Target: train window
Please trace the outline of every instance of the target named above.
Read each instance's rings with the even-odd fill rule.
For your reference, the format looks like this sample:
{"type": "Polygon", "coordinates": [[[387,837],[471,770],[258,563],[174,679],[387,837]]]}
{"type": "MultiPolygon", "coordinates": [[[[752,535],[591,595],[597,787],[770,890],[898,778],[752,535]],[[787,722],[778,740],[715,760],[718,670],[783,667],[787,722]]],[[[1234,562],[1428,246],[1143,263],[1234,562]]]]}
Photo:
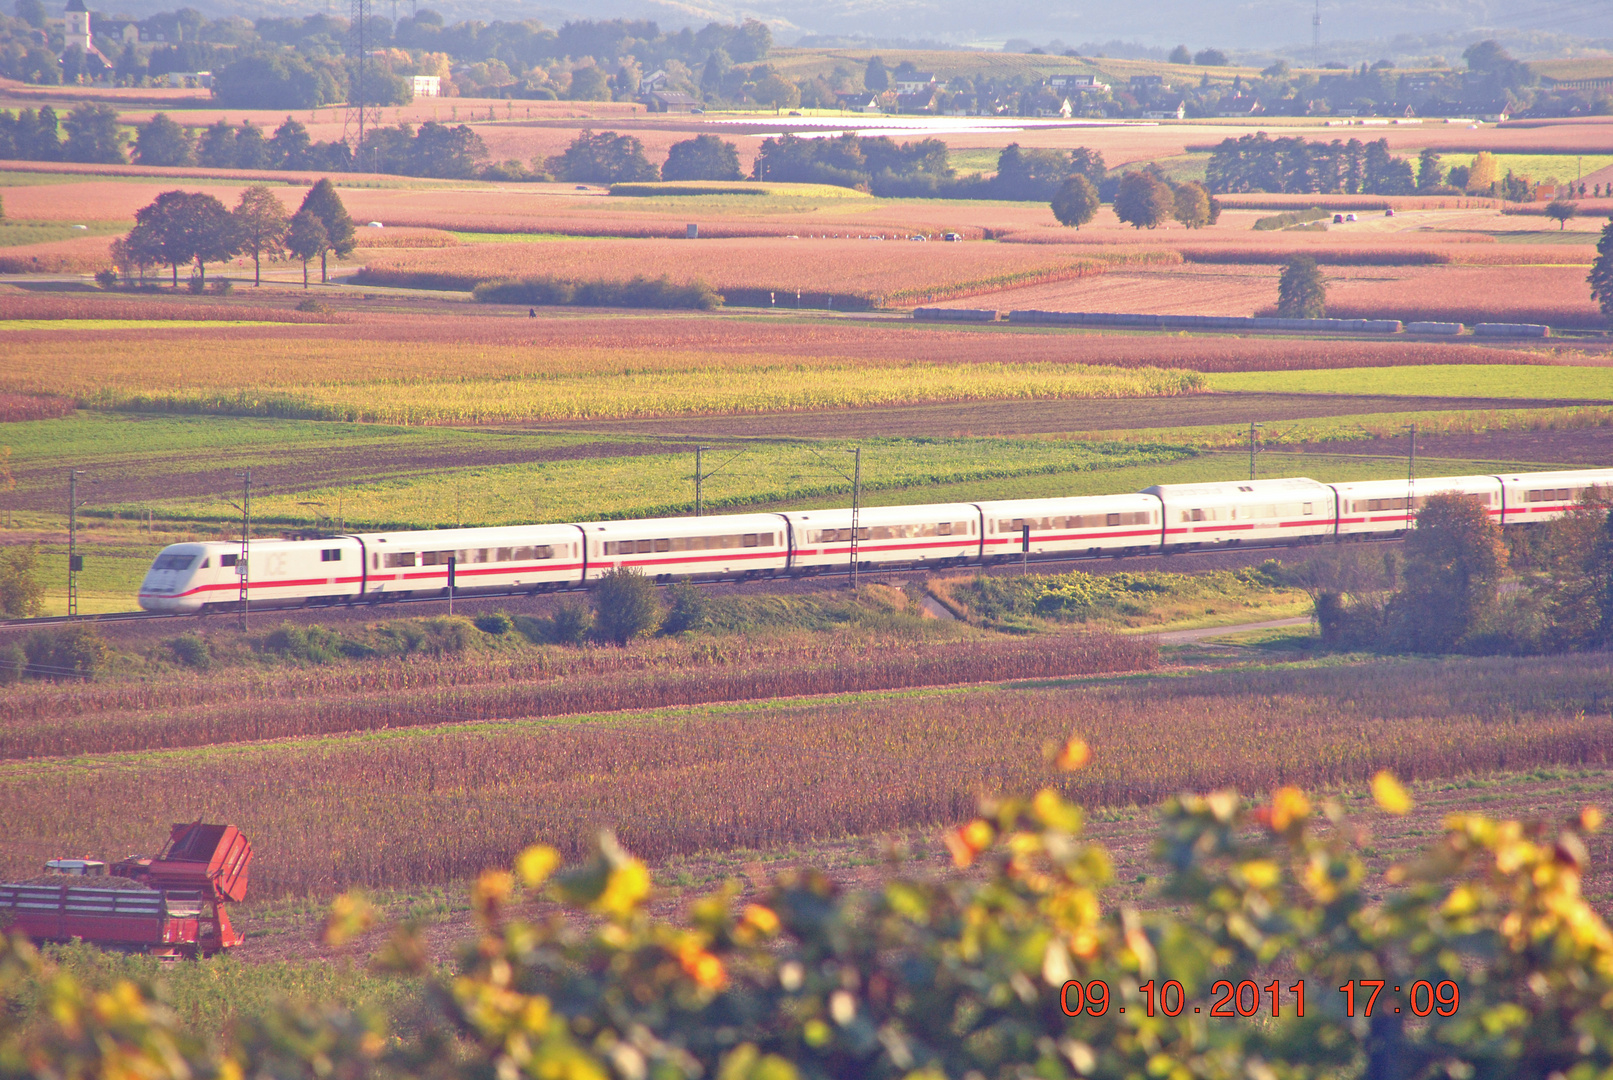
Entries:
{"type": "Polygon", "coordinates": [[[412,567],[417,563],[415,553],[409,552],[395,552],[384,555],[384,565],[389,568],[412,567]]]}
{"type": "Polygon", "coordinates": [[[758,534],[752,534],[744,534],[742,538],[742,543],[743,547],[750,548],[758,546],[758,534]]]}
{"type": "Polygon", "coordinates": [[[343,556],[342,549],[321,549],[321,561],[326,562],[341,561],[343,556]]]}
{"type": "Polygon", "coordinates": [[[653,541],[653,550],[659,552],[665,552],[670,550],[670,539],[661,538],[653,541]]]}
{"type": "Polygon", "coordinates": [[[160,570],[188,570],[195,564],[197,556],[193,555],[176,553],[159,555],[153,564],[153,569],[160,570]]]}
{"type": "Polygon", "coordinates": [[[222,554],[220,563],[221,567],[232,567],[237,565],[239,558],[238,554],[232,553],[222,554]]]}
{"type": "Polygon", "coordinates": [[[966,533],[973,534],[973,522],[957,522],[953,524],[953,535],[960,535],[966,533]]]}
{"type": "Polygon", "coordinates": [[[952,523],[948,522],[943,522],[936,525],[937,535],[944,536],[949,536],[952,532],[952,523]]]}
{"type": "Polygon", "coordinates": [[[378,569],[380,566],[380,556],[378,553],[372,555],[372,569],[378,569]]]}
{"type": "MultiPolygon", "coordinates": [[[[447,566],[451,558],[457,558],[456,551],[421,552],[420,564],[424,566],[439,565],[447,566]]],[[[410,563],[404,565],[414,565],[410,563]]]]}
{"type": "Polygon", "coordinates": [[[1304,503],[1302,507],[1303,515],[1312,515],[1314,512],[1314,503],[1304,503]]]}
{"type": "Polygon", "coordinates": [[[485,563],[489,561],[489,549],[475,549],[469,553],[472,557],[468,560],[477,563],[485,563]]]}
{"type": "Polygon", "coordinates": [[[1109,526],[1117,526],[1121,524],[1121,514],[1117,513],[1106,514],[1105,524],[1109,526]]]}
{"type": "Polygon", "coordinates": [[[205,569],[210,568],[211,564],[210,558],[204,558],[200,566],[201,569],[205,569]]]}

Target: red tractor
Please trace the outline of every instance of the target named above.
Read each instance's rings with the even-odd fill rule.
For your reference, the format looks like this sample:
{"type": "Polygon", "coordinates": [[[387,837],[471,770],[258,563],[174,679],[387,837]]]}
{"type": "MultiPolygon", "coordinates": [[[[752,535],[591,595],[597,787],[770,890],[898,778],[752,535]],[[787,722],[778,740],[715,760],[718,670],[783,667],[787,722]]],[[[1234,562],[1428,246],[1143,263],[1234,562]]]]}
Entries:
{"type": "Polygon", "coordinates": [[[63,942],[78,939],[106,947],[170,957],[210,956],[243,940],[230,924],[224,905],[244,899],[253,848],[235,826],[197,823],[173,825],[169,841],[158,855],[131,857],[113,864],[109,876],[104,864],[88,860],[53,860],[47,868],[58,872],[23,883],[0,884],[0,932],[22,933],[37,941],[63,942]]]}

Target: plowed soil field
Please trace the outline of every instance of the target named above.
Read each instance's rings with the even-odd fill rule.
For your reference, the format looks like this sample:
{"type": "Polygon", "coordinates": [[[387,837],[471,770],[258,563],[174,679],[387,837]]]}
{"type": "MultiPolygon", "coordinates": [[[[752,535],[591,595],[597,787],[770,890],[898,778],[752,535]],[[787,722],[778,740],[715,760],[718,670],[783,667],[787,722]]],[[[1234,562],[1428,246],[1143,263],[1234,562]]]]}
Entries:
{"type": "Polygon", "coordinates": [[[881,242],[872,240],[755,238],[690,242],[653,239],[511,243],[432,251],[417,251],[379,256],[367,265],[377,284],[431,285],[415,275],[444,275],[470,282],[502,277],[549,276],[570,280],[624,280],[635,276],[668,277],[681,283],[700,279],[719,289],[776,289],[787,307],[797,290],[897,299],[908,295],[918,301],[947,291],[977,293],[1024,280],[1075,276],[1099,269],[1072,253],[1029,246],[944,243],[881,242]]]}
{"type": "MultiPolygon", "coordinates": [[[[1589,295],[1583,267],[1526,266],[1337,267],[1323,267],[1328,287],[1327,314],[1333,317],[1472,322],[1528,322],[1575,328],[1603,328],[1607,321],[1589,295]]],[[[1168,314],[1249,316],[1274,313],[1281,266],[1189,264],[1173,268],[1116,270],[1101,276],[1006,289],[985,296],[945,301],[938,306],[1168,314]]]]}

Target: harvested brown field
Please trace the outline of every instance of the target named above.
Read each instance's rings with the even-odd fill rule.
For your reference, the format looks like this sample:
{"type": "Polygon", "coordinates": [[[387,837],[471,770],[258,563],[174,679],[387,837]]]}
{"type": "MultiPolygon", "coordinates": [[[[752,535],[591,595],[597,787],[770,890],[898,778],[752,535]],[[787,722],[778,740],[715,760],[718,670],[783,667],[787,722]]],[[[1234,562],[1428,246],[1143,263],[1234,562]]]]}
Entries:
{"type": "Polygon", "coordinates": [[[1234,672],[1115,685],[991,688],[674,712],[600,723],[537,724],[506,721],[322,740],[64,761],[18,762],[0,769],[0,801],[9,827],[0,841],[0,873],[30,872],[44,853],[130,851],[170,821],[215,816],[238,823],[258,847],[257,896],[324,894],[352,885],[393,887],[463,878],[500,864],[536,838],[577,857],[601,827],[614,827],[627,848],[652,859],[734,848],[775,849],[842,837],[955,822],[973,813],[980,794],[1053,785],[1086,807],[1147,805],[1186,789],[1357,786],[1384,767],[1409,780],[1438,780],[1547,766],[1606,768],[1613,750],[1605,703],[1613,659],[1592,653],[1568,658],[1391,662],[1313,669],[1234,672]],[[1074,775],[1055,772],[1043,756],[1074,730],[1093,746],[1093,765],[1074,775]]]}
{"type": "Polygon", "coordinates": [[[1590,295],[1583,266],[1542,266],[1486,267],[1452,266],[1393,274],[1337,276],[1329,270],[1328,315],[1345,318],[1397,318],[1405,321],[1508,322],[1545,323],[1555,327],[1604,329],[1608,321],[1590,295]]]}
{"type": "MultiPolygon", "coordinates": [[[[1327,312],[1331,317],[1474,322],[1541,322],[1560,327],[1601,329],[1607,321],[1590,297],[1583,267],[1499,266],[1326,266],[1327,312]]],[[[1249,316],[1274,314],[1281,264],[1191,263],[1172,268],[1121,268],[1097,277],[1005,289],[982,298],[942,302],[942,306],[977,307],[989,304],[1002,310],[1029,309],[1070,311],[1249,316]]]]}
{"type": "MultiPolygon", "coordinates": [[[[680,283],[703,281],[721,291],[778,292],[787,307],[797,291],[871,298],[901,304],[985,292],[1022,282],[1060,280],[1105,272],[1109,263],[1103,258],[1081,258],[1037,248],[994,245],[883,243],[872,240],[800,239],[677,240],[610,240],[510,243],[373,258],[359,277],[366,284],[465,289],[484,280],[538,276],[579,281],[666,277],[680,283]]],[[[1135,261],[1174,261],[1165,252],[1135,261]]]]}

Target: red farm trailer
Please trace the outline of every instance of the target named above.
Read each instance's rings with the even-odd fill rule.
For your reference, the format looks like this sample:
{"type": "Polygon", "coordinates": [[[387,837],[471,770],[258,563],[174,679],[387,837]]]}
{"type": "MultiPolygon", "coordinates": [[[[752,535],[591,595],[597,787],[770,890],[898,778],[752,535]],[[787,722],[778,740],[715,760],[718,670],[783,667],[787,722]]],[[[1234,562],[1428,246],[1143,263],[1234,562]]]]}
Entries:
{"type": "MultiPolygon", "coordinates": [[[[79,939],[106,947],[172,957],[210,956],[243,940],[231,926],[224,905],[244,899],[253,848],[235,826],[194,823],[173,825],[169,841],[158,855],[128,858],[111,866],[111,876],[60,874],[60,883],[39,879],[17,884],[0,884],[0,931],[25,934],[36,941],[62,942],[79,939]]],[[[54,866],[75,865],[93,871],[101,865],[90,861],[53,860],[54,866]]]]}

